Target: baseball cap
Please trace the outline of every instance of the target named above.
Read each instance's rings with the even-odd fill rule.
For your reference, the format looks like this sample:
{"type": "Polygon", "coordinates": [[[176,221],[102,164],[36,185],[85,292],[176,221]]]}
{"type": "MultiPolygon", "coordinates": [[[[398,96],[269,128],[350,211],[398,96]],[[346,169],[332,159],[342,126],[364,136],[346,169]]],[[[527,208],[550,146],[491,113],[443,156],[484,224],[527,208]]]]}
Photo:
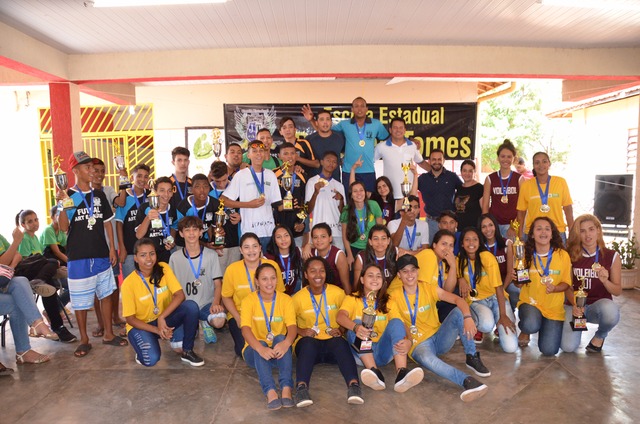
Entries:
{"type": "Polygon", "coordinates": [[[69,161],[69,166],[72,170],[75,166],[92,162],[93,160],[86,152],[82,151],[77,151],[79,152],[75,152],[70,156],[69,161]]]}
{"type": "Polygon", "coordinates": [[[415,256],[409,255],[410,254],[405,254],[398,259],[396,263],[396,269],[399,271],[405,267],[409,265],[413,265],[414,267],[419,268],[418,262],[415,256]]]}

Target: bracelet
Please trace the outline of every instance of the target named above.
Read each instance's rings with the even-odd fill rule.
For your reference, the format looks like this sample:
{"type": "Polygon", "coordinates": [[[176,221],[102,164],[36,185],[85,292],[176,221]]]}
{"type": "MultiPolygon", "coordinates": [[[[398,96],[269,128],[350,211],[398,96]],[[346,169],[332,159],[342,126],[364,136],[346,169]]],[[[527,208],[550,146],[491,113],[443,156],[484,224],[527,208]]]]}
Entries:
{"type": "Polygon", "coordinates": [[[472,319],[472,316],[470,315],[465,315],[464,314],[463,319],[468,319],[466,318],[472,319]]]}
{"type": "Polygon", "coordinates": [[[357,333],[357,329],[360,324],[356,323],[354,326],[352,331],[355,333],[356,331],[357,333]]]}

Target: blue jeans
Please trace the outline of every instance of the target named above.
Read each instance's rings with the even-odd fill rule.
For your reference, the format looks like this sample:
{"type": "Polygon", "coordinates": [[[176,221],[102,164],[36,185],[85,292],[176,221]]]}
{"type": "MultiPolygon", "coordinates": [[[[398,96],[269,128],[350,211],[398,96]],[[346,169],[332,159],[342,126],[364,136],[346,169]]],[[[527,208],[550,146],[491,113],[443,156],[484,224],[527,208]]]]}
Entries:
{"type": "Polygon", "coordinates": [[[16,352],[25,352],[31,349],[28,333],[28,326],[37,320],[42,318],[34,300],[34,296],[28,278],[17,276],[10,281],[7,288],[7,293],[0,293],[0,315],[8,314],[16,352]]]}
{"type": "MultiPolygon", "coordinates": [[[[262,391],[265,396],[269,390],[276,390],[276,385],[272,373],[273,367],[278,369],[280,388],[288,387],[293,388],[292,367],[292,355],[290,347],[281,359],[273,359],[267,360],[261,357],[250,345],[244,351],[244,358],[246,363],[257,371],[262,391]]],[[[281,342],[285,339],[286,335],[279,335],[274,338],[273,346],[281,342]]],[[[263,346],[267,346],[266,342],[260,342],[263,346]]]]}
{"type": "MultiPolygon", "coordinates": [[[[184,338],[184,329],[182,325],[175,328],[173,332],[173,336],[170,342],[182,342],[184,338]]],[[[208,321],[209,311],[212,303],[208,303],[199,309],[198,318],[201,321],[208,321]]]]}
{"type": "MultiPolygon", "coordinates": [[[[598,324],[598,328],[594,337],[605,340],[609,332],[618,324],[620,317],[620,311],[619,306],[609,299],[599,299],[599,300],[585,307],[585,315],[587,322],[591,323],[598,324]]],[[[561,347],[564,352],[574,352],[580,344],[582,332],[572,330],[569,322],[573,320],[572,307],[565,304],[565,320],[563,329],[561,347]]]]}
{"type": "MultiPolygon", "coordinates": [[[[166,319],[166,324],[170,327],[184,326],[185,332],[183,344],[183,350],[188,351],[193,350],[195,336],[198,326],[198,306],[193,300],[184,300],[166,319]]],[[[128,339],[136,354],[138,360],[145,366],[150,367],[155,365],[159,360],[161,356],[161,351],[158,339],[159,335],[143,330],[133,328],[128,333],[128,339]]],[[[147,324],[157,326],[157,319],[147,324]]]]}
{"type": "Polygon", "coordinates": [[[343,337],[333,337],[329,339],[321,340],[311,337],[303,337],[296,343],[295,352],[297,357],[296,370],[296,383],[304,382],[309,385],[312,372],[315,364],[322,363],[333,364],[337,364],[344,379],[347,385],[352,381],[358,381],[357,368],[348,343],[343,337]]]}
{"type": "Polygon", "coordinates": [[[271,237],[259,237],[260,245],[261,243],[262,254],[264,255],[267,251],[269,245],[271,241],[271,237]]]}
{"type": "Polygon", "coordinates": [[[446,353],[453,347],[458,335],[464,347],[465,354],[475,354],[476,348],[473,339],[468,339],[464,332],[464,320],[463,315],[459,308],[455,308],[447,317],[434,335],[420,343],[415,347],[411,355],[414,360],[423,367],[448,380],[462,387],[463,383],[468,376],[467,374],[449,365],[437,357],[446,353]]]}
{"type": "MultiPolygon", "coordinates": [[[[389,363],[393,360],[393,356],[397,354],[393,347],[396,343],[405,338],[406,334],[406,330],[404,324],[400,319],[395,318],[390,320],[382,334],[379,338],[377,342],[372,343],[372,352],[359,354],[353,350],[354,356],[357,363],[361,364],[360,356],[373,354],[374,361],[377,366],[383,366],[389,363]]],[[[347,333],[347,341],[351,344],[355,343],[356,334],[350,330],[347,333]]],[[[362,324],[361,320],[354,320],[355,323],[362,324]]]]}
{"type": "Polygon", "coordinates": [[[506,235],[509,228],[510,228],[510,224],[500,224],[498,225],[500,233],[502,236],[502,237],[506,239],[507,237],[506,235]]]}
{"type": "Polygon", "coordinates": [[[538,332],[538,345],[539,349],[543,355],[548,356],[556,355],[559,351],[562,337],[563,321],[551,320],[543,317],[539,309],[534,306],[527,304],[522,304],[519,308],[519,316],[520,320],[518,325],[521,331],[527,334],[533,334],[538,332]]]}
{"type": "Polygon", "coordinates": [[[125,259],[125,261],[121,264],[122,266],[122,276],[123,280],[135,271],[135,267],[134,256],[133,254],[128,254],[125,259]]]}
{"type": "MultiPolygon", "coordinates": [[[[474,301],[470,306],[471,312],[477,325],[478,332],[486,333],[491,332],[496,325],[500,317],[499,310],[499,305],[496,294],[487,298],[478,301],[474,301]]],[[[504,352],[508,353],[512,353],[516,351],[518,347],[517,334],[513,331],[507,332],[503,325],[497,326],[500,344],[504,352]]],[[[508,318],[515,323],[515,316],[508,303],[505,300],[505,312],[508,318]]]]}
{"type": "Polygon", "coordinates": [[[427,218],[426,217],[426,221],[428,225],[429,231],[429,245],[433,244],[433,239],[435,235],[439,230],[439,226],[437,221],[435,219],[427,218]]]}
{"type": "Polygon", "coordinates": [[[509,302],[513,312],[517,308],[517,304],[519,301],[520,294],[521,290],[522,289],[518,287],[514,284],[512,283],[507,286],[506,291],[508,293],[509,297],[509,302]]]}
{"type": "MultiPolygon", "coordinates": [[[[375,172],[369,172],[365,173],[355,173],[355,180],[362,182],[365,186],[366,191],[372,193],[376,191],[376,177],[375,172]]],[[[345,189],[345,193],[349,194],[349,188],[350,172],[342,172],[342,182],[345,189]]]]}

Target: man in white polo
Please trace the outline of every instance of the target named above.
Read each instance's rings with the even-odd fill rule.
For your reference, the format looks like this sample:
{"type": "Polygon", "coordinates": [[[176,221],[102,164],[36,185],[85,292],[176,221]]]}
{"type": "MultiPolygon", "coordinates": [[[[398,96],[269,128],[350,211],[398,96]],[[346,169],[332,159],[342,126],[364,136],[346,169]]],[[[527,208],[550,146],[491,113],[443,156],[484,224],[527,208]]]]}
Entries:
{"type": "Polygon", "coordinates": [[[417,196],[411,195],[408,198],[411,207],[407,210],[400,210],[401,218],[391,221],[386,225],[391,235],[391,240],[395,246],[415,253],[428,247],[429,239],[429,227],[427,222],[419,219],[420,209],[419,200],[417,196]]]}

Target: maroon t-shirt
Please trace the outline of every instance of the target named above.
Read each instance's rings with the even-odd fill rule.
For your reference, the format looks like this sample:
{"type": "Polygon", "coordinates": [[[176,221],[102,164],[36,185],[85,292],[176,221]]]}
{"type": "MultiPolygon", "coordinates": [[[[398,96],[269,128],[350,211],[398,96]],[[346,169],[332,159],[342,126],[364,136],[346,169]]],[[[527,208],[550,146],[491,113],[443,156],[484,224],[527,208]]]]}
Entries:
{"type": "MultiPolygon", "coordinates": [[[[343,287],[338,270],[337,265],[337,255],[342,250],[332,244],[327,255],[324,259],[328,262],[330,268],[333,274],[332,276],[326,276],[327,283],[335,285],[342,288],[343,287]]],[[[317,249],[313,248],[312,251],[313,256],[319,256],[317,249]]]]}
{"type": "MultiPolygon", "coordinates": [[[[572,278],[574,291],[577,291],[581,283],[577,278],[579,275],[585,277],[585,289],[587,292],[587,304],[591,304],[602,298],[612,299],[612,296],[598,277],[596,272],[591,268],[595,261],[595,255],[587,257],[585,252],[578,261],[573,262],[573,276],[572,278]]],[[[600,251],[598,261],[607,271],[611,272],[611,268],[616,252],[606,248],[600,251]]]]}
{"type": "Polygon", "coordinates": [[[490,207],[489,211],[496,219],[500,225],[505,225],[516,219],[517,213],[516,209],[519,193],[519,180],[522,175],[517,172],[513,171],[509,181],[509,177],[502,180],[502,184],[506,185],[507,193],[508,203],[502,203],[501,199],[503,195],[503,191],[500,180],[499,170],[490,174],[489,177],[491,187],[490,194],[490,207]]]}
{"type": "Polygon", "coordinates": [[[501,248],[494,243],[494,245],[487,246],[487,250],[495,256],[497,261],[499,265],[501,280],[503,282],[507,274],[507,258],[506,249],[511,247],[511,245],[505,245],[505,247],[501,248]]]}

